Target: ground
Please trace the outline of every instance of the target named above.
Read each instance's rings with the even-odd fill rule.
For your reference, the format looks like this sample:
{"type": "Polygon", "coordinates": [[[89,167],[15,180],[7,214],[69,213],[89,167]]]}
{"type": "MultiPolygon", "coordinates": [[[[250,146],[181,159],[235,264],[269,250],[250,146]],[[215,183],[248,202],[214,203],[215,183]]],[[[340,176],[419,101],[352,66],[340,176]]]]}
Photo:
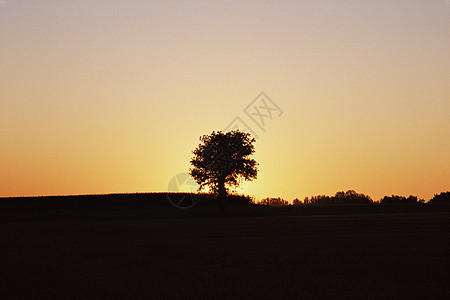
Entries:
{"type": "Polygon", "coordinates": [[[450,212],[426,212],[422,213],[352,214],[298,216],[161,218],[87,219],[70,219],[5,221],[1,223],[0,278],[0,293],[3,299],[32,298],[95,298],[196,299],[200,298],[277,299],[308,298],[357,298],[450,299],[450,257],[450,212]]]}

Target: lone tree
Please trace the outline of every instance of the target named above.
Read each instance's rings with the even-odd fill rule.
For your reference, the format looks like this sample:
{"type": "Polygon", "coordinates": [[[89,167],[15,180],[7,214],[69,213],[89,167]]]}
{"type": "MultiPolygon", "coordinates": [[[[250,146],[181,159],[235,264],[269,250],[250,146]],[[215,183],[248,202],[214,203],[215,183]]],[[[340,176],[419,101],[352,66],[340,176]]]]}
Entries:
{"type": "Polygon", "coordinates": [[[224,133],[221,131],[216,132],[214,131],[209,135],[204,135],[199,138],[201,142],[197,148],[192,152],[194,156],[191,161],[193,167],[189,170],[191,175],[199,185],[199,191],[208,186],[222,203],[228,193],[228,187],[237,187],[244,180],[252,180],[257,178],[257,167],[258,163],[250,157],[255,151],[254,146],[255,139],[248,133],[237,130],[224,133]]]}

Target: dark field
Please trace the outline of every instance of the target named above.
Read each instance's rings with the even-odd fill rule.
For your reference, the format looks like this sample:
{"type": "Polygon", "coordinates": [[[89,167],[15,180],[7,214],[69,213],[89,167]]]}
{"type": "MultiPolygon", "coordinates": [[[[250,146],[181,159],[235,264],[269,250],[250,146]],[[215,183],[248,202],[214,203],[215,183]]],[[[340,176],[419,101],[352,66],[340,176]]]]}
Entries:
{"type": "Polygon", "coordinates": [[[33,298],[142,298],[152,299],[237,298],[241,299],[344,298],[380,299],[391,298],[450,299],[450,212],[403,213],[348,214],[297,216],[161,218],[85,219],[23,220],[19,221],[5,220],[1,221],[0,294],[2,299],[33,298]]]}

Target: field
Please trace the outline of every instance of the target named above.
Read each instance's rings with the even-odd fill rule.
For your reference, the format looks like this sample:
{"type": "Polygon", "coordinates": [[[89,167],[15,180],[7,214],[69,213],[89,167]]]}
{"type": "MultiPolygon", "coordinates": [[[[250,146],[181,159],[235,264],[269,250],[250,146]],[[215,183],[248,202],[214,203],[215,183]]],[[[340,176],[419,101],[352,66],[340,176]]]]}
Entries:
{"type": "Polygon", "coordinates": [[[195,299],[199,298],[280,299],[304,298],[423,299],[450,299],[450,212],[442,211],[334,214],[318,214],[282,216],[279,210],[271,215],[233,216],[232,211],[226,216],[207,217],[201,216],[150,217],[128,212],[124,218],[102,216],[96,219],[93,211],[89,218],[33,218],[29,217],[3,218],[0,231],[2,243],[0,253],[0,293],[2,299],[35,298],[90,298],[195,299]]]}

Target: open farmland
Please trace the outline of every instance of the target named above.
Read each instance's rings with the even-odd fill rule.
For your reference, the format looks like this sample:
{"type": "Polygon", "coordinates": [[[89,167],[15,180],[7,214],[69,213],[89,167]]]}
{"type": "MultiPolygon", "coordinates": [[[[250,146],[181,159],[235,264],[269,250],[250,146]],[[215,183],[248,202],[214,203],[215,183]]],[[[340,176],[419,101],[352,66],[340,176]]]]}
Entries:
{"type": "Polygon", "coordinates": [[[412,298],[445,299],[450,297],[450,212],[410,212],[405,213],[349,214],[295,216],[160,218],[94,219],[73,219],[5,220],[1,223],[0,292],[3,298],[136,298],[159,299],[230,298],[355,298],[412,298]]]}

